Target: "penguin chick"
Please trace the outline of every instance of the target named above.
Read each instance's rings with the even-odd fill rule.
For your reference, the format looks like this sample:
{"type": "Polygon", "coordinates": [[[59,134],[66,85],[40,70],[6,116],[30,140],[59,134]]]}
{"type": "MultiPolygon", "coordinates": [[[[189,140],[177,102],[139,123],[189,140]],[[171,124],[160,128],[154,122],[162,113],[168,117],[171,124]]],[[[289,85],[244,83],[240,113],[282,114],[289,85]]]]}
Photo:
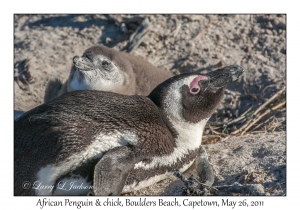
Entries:
{"type": "Polygon", "coordinates": [[[143,95],[147,95],[159,84],[174,75],[169,71],[160,69],[154,66],[142,58],[123,52],[118,51],[101,45],[96,45],[86,50],[82,56],[75,56],[73,59],[73,65],[69,77],[65,83],[63,84],[57,79],[50,82],[46,88],[45,99],[44,97],[45,102],[50,101],[50,100],[67,92],[78,90],[97,90],[108,91],[128,95],[132,95],[136,94],[143,95]]]}
{"type": "Polygon", "coordinates": [[[182,172],[189,168],[199,153],[203,130],[207,121],[222,100],[227,83],[237,79],[243,72],[243,68],[238,66],[230,66],[202,75],[195,73],[183,74],[172,77],[156,87],[148,96],[133,95],[129,96],[110,92],[87,90],[67,93],[45,104],[39,106],[25,113],[14,122],[14,195],[87,195],[92,189],[95,195],[118,195],[143,188],[168,177],[172,175],[175,168],[182,172]],[[34,187],[41,183],[45,186],[52,186],[52,188],[24,188],[23,181],[29,181],[34,187]],[[73,189],[74,182],[81,187],[73,189]]]}

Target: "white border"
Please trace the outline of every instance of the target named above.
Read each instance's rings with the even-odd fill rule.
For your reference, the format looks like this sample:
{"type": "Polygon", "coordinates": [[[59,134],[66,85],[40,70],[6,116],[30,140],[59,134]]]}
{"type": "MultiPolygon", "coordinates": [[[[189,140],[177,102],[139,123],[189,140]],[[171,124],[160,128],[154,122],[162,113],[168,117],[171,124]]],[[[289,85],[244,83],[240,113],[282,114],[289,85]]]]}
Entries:
{"type": "MultiPolygon", "coordinates": [[[[1,58],[0,62],[1,70],[1,121],[0,119],[1,145],[1,196],[5,196],[1,200],[1,206],[6,207],[12,208],[12,206],[22,208],[27,207],[31,209],[36,206],[38,197],[13,197],[13,106],[13,13],[84,13],[154,13],[287,13],[287,92],[287,132],[287,161],[287,197],[224,197],[232,200],[239,201],[245,198],[249,201],[252,200],[263,200],[265,203],[264,209],[282,209],[291,206],[299,206],[300,201],[298,197],[299,182],[297,178],[300,173],[299,166],[299,137],[297,138],[299,127],[299,121],[296,117],[300,116],[298,97],[300,96],[298,87],[300,75],[299,62],[299,22],[300,18],[299,13],[296,9],[298,4],[292,4],[296,1],[267,1],[263,0],[241,1],[226,1],[222,0],[216,1],[173,1],[165,2],[160,0],[142,1],[115,0],[113,1],[72,1],[54,0],[48,1],[19,0],[3,2],[1,8],[1,58]]],[[[197,199],[211,200],[219,200],[223,197],[202,197],[197,199]]],[[[51,197],[51,199],[59,200],[63,200],[63,197],[51,197]]],[[[158,200],[160,197],[146,197],[150,199],[158,200]]],[[[76,207],[62,207],[65,209],[76,209],[76,207]]],[[[164,201],[173,197],[164,197],[164,201]]],[[[86,200],[87,197],[77,199],[86,200]]],[[[75,200],[76,196],[69,199],[75,200]]],[[[89,199],[95,200],[98,198],[90,198],[89,199]]],[[[132,200],[138,197],[131,197],[132,200]]],[[[175,208],[173,207],[163,207],[166,208],[175,208]]],[[[125,196],[120,199],[126,199],[125,196]]],[[[185,198],[177,198],[182,200],[185,198]]]]}

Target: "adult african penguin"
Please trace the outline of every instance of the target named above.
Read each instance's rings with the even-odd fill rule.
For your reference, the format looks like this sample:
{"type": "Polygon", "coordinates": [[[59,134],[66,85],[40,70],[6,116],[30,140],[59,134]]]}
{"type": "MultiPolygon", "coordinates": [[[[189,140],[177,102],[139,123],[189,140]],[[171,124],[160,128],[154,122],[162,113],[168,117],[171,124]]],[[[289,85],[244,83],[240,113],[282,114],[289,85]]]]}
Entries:
{"type": "Polygon", "coordinates": [[[136,94],[141,95],[147,95],[159,84],[174,75],[170,71],[159,69],[141,57],[118,51],[103,45],[96,45],[86,49],[82,56],[75,56],[73,59],[73,63],[70,74],[67,80],[64,84],[58,79],[49,82],[46,88],[45,98],[45,102],[50,101],[50,100],[67,92],[78,90],[97,90],[108,91],[128,95],[132,95],[136,94]]]}
{"type": "Polygon", "coordinates": [[[70,92],[25,113],[15,121],[14,129],[14,195],[86,195],[92,191],[96,195],[117,195],[146,187],[172,175],[175,168],[183,172],[192,164],[199,152],[204,127],[207,121],[222,100],[226,84],[237,79],[245,71],[239,66],[229,66],[204,75],[193,73],[178,75],[168,79],[156,87],[147,97],[138,95],[125,95],[109,92],[90,90],[70,92]],[[21,185],[26,181],[30,182],[34,187],[41,183],[44,186],[53,186],[53,188],[25,188],[21,185]],[[75,184],[82,187],[71,188],[75,184]]]}

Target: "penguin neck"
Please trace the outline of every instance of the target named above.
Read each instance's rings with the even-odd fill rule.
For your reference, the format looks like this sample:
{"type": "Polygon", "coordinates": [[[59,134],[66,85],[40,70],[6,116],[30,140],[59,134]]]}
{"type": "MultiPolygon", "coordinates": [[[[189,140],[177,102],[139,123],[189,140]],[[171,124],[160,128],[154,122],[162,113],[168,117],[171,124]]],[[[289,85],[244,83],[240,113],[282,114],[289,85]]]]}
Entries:
{"type": "Polygon", "coordinates": [[[99,70],[95,70],[84,72],[77,70],[73,67],[74,68],[70,77],[68,88],[68,91],[83,90],[98,90],[116,92],[121,92],[120,89],[124,87],[122,85],[124,82],[124,78],[123,74],[119,73],[116,72],[115,74],[111,75],[105,75],[99,70]],[[114,79],[109,79],[111,78],[108,76],[110,76],[114,79]]]}
{"type": "Polygon", "coordinates": [[[171,83],[168,87],[163,90],[160,107],[162,114],[163,118],[165,122],[172,134],[175,140],[177,147],[184,147],[192,150],[200,147],[204,128],[209,118],[199,119],[199,121],[194,123],[189,121],[183,117],[182,108],[182,88],[184,85],[188,85],[192,82],[195,77],[193,74],[171,83]]]}

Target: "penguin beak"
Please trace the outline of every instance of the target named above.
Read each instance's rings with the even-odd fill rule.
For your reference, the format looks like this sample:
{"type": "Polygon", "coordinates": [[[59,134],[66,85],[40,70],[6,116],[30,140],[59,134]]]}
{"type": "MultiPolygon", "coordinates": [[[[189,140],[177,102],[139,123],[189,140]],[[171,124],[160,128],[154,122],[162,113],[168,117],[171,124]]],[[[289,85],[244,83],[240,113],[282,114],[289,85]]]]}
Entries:
{"type": "Polygon", "coordinates": [[[89,59],[85,57],[75,56],[74,55],[73,62],[73,63],[78,70],[83,71],[90,71],[95,69],[94,66],[89,59]]]}
{"type": "Polygon", "coordinates": [[[236,80],[242,75],[244,71],[243,67],[236,65],[231,65],[208,73],[206,76],[208,77],[209,81],[209,87],[214,89],[218,89],[223,87],[227,85],[229,83],[236,80]]]}

